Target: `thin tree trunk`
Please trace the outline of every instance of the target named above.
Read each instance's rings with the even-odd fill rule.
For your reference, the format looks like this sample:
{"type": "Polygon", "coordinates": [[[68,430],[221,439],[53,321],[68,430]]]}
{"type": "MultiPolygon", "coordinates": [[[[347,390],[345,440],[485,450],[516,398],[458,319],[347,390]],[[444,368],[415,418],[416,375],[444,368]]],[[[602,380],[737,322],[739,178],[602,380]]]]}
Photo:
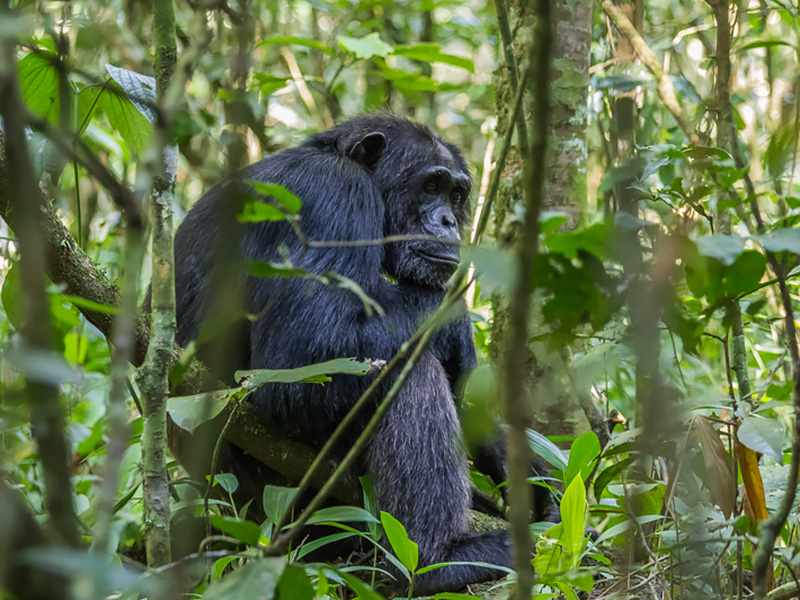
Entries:
{"type": "MultiPolygon", "coordinates": [[[[169,367],[176,332],[172,216],[172,204],[177,162],[177,149],[166,144],[169,126],[163,119],[163,112],[154,134],[161,137],[160,143],[156,144],[160,158],[152,187],[150,209],[153,227],[152,270],[152,333],[147,355],[140,373],[139,383],[143,394],[143,419],[142,450],[147,556],[150,568],[170,563],[169,506],[168,483],[165,462],[167,443],[167,425],[166,402],[169,395],[169,367]]],[[[156,92],[158,105],[163,105],[174,74],[177,57],[173,0],[154,0],[153,6],[156,46],[156,92]]]]}

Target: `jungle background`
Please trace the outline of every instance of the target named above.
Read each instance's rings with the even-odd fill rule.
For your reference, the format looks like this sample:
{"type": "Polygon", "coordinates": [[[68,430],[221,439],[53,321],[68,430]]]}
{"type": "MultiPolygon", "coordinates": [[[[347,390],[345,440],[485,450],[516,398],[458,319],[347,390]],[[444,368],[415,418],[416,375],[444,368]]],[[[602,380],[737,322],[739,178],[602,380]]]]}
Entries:
{"type": "MultiPolygon", "coordinates": [[[[232,172],[353,115],[384,108],[425,123],[461,148],[474,173],[474,225],[465,247],[466,297],[482,362],[465,392],[463,422],[468,442],[502,414],[509,425],[509,444],[519,458],[533,450],[553,465],[563,523],[528,525],[526,494],[509,494],[511,529],[517,556],[527,556],[505,580],[436,597],[797,598],[800,567],[796,489],[800,459],[797,306],[800,196],[796,176],[800,122],[800,16],[797,4],[780,0],[458,1],[85,0],[72,2],[0,2],[0,274],[0,453],[0,595],[11,598],[380,598],[387,562],[410,582],[419,571],[415,545],[398,522],[376,508],[368,490],[334,489],[335,504],[304,518],[338,531],[311,543],[276,544],[276,533],[295,492],[289,488],[264,489],[265,522],[255,522],[233,500],[237,479],[227,472],[194,482],[166,450],[166,416],[185,430],[220,414],[227,438],[299,481],[314,455],[282,439],[279,432],[248,429],[246,393],[275,374],[213,394],[192,349],[173,349],[170,298],[172,231],[203,192],[232,172]],[[309,551],[353,535],[364,538],[368,553],[325,564],[308,561],[309,551]],[[208,524],[202,542],[173,555],[182,522],[196,518],[208,524]],[[160,302],[149,320],[136,310],[150,281],[160,302]],[[593,543],[584,532],[588,524],[600,534],[593,543]]],[[[340,363],[279,376],[316,385],[353,364],[340,363]]],[[[499,489],[475,472],[473,482],[505,510],[499,489]]],[[[272,190],[285,208],[268,218],[291,218],[293,198],[272,190]]],[[[316,490],[332,480],[323,471],[309,481],[316,490]]],[[[511,480],[524,481],[527,472],[511,463],[511,480]]],[[[475,517],[477,528],[497,526],[475,517]]]]}

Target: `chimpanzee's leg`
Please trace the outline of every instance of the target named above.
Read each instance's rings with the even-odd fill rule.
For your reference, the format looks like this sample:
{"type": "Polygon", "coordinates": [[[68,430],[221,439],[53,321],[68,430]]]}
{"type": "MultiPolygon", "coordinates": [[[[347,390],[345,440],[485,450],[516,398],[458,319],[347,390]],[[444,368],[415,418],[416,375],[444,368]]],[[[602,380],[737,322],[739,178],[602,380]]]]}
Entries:
{"type": "MultiPolygon", "coordinates": [[[[479,535],[467,534],[467,514],[471,500],[466,458],[461,437],[460,425],[447,378],[439,361],[430,353],[425,353],[375,435],[367,455],[367,472],[373,478],[379,509],[388,512],[404,524],[410,538],[419,545],[420,566],[434,563],[456,561],[476,561],[510,567],[509,541],[505,531],[479,535]]],[[[476,566],[452,566],[434,570],[419,577],[415,584],[415,592],[423,593],[458,590],[470,583],[491,579],[503,575],[498,570],[476,566]]]]}

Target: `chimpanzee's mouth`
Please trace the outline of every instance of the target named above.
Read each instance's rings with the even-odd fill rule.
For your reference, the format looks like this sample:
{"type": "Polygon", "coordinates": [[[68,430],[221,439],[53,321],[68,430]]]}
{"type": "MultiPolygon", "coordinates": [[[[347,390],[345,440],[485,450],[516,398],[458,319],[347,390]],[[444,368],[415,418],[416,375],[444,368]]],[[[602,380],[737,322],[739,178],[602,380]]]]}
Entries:
{"type": "Polygon", "coordinates": [[[416,251],[420,256],[429,261],[440,264],[451,266],[458,266],[460,262],[460,258],[459,254],[449,253],[435,253],[418,249],[416,251]]]}

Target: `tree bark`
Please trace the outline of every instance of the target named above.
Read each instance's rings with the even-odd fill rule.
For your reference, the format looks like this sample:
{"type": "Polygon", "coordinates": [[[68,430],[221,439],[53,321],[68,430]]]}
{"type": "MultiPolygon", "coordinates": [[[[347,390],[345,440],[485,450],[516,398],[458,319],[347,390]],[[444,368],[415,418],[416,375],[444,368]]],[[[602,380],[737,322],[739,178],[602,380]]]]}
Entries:
{"type": "MultiPolygon", "coordinates": [[[[589,48],[591,37],[592,4],[586,0],[558,0],[551,3],[554,45],[549,83],[550,102],[543,209],[568,212],[572,226],[577,222],[586,203],[586,182],[589,48]]],[[[567,369],[557,354],[549,351],[543,343],[528,344],[526,360],[526,370],[529,386],[536,382],[539,391],[531,422],[533,428],[545,434],[577,435],[589,429],[579,399],[564,391],[571,389],[567,369]]],[[[512,2],[507,5],[507,20],[511,43],[503,48],[504,64],[497,71],[498,138],[502,138],[512,125],[510,121],[515,85],[508,64],[512,58],[520,72],[526,65],[535,20],[532,3],[512,2]]],[[[516,229],[506,223],[514,212],[514,206],[523,202],[523,186],[520,155],[525,149],[519,144],[511,149],[495,206],[495,236],[502,245],[516,246],[518,235],[516,229]]],[[[491,354],[496,365],[502,361],[502,349],[510,332],[510,317],[506,300],[496,296],[493,300],[494,315],[491,354]]],[[[532,116],[531,94],[527,92],[523,109],[523,121],[530,123],[532,116]]],[[[540,318],[534,302],[531,337],[540,318]]]]}

